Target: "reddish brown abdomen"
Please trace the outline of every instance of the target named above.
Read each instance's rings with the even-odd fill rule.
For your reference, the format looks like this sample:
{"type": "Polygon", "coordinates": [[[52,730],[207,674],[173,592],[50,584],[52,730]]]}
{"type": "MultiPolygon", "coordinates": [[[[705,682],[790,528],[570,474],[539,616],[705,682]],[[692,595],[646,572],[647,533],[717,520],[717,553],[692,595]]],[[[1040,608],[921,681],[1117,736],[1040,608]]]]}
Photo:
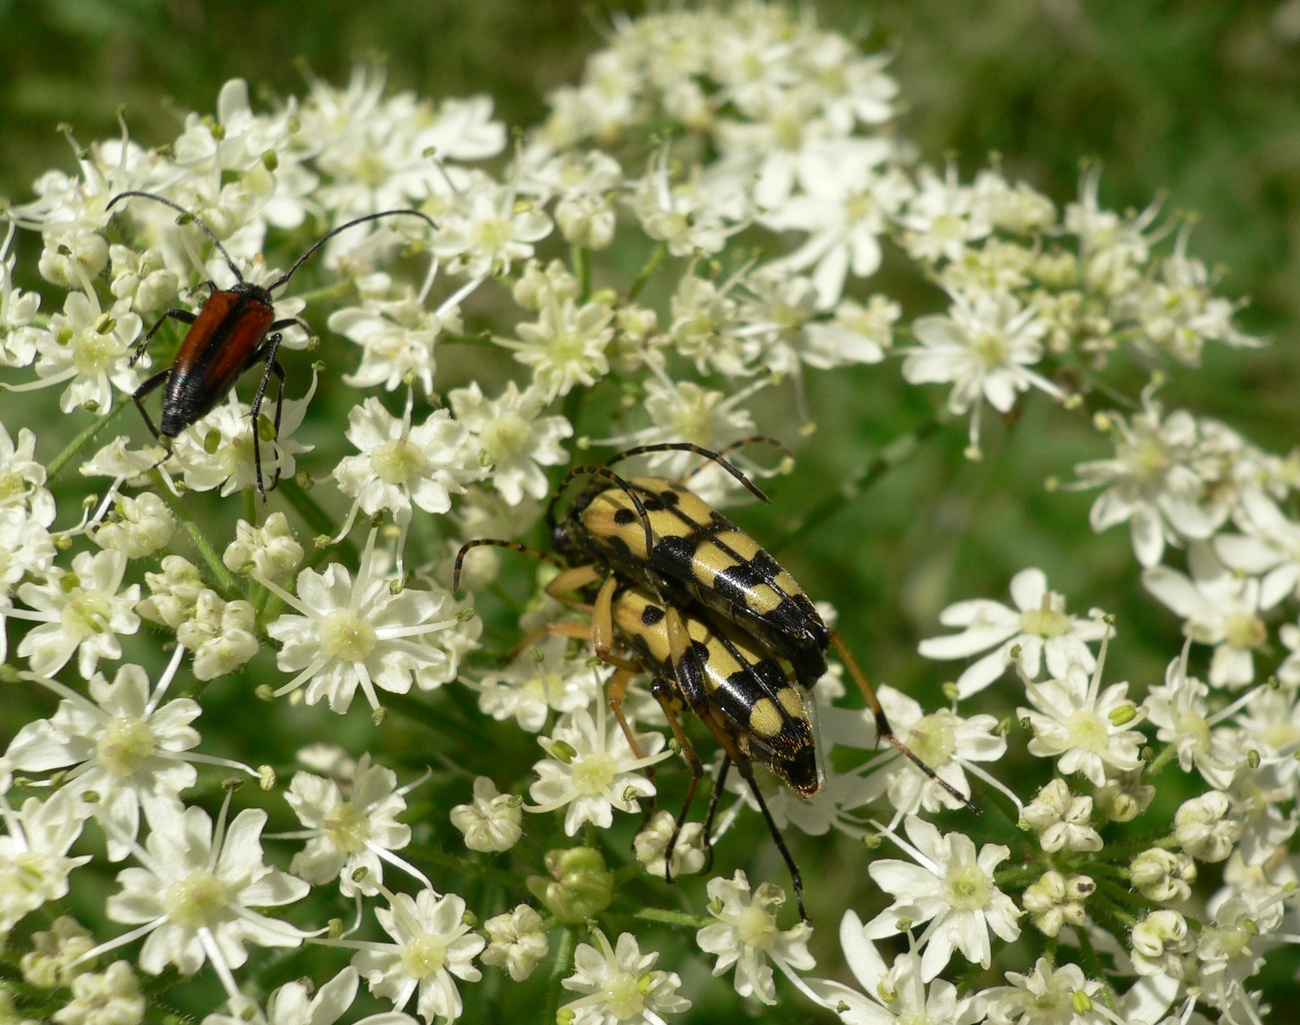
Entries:
{"type": "Polygon", "coordinates": [[[258,297],[238,291],[217,291],[210,296],[183,340],[167,381],[163,402],[161,433],[171,439],[209,413],[225,396],[248,366],[274,320],[273,308],[258,297]]]}

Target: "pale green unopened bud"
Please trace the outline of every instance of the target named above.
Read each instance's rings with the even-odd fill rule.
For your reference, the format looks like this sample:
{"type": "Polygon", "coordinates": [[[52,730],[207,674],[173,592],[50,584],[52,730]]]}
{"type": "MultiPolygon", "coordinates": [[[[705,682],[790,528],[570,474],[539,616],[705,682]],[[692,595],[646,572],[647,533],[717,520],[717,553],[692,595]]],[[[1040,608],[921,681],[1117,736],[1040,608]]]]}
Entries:
{"type": "Polygon", "coordinates": [[[546,853],[545,862],[552,879],[535,875],[527,878],[526,883],[531,893],[560,921],[575,924],[596,916],[611,904],[615,881],[613,873],[608,871],[602,854],[594,848],[579,847],[566,850],[553,850],[546,853]]]}

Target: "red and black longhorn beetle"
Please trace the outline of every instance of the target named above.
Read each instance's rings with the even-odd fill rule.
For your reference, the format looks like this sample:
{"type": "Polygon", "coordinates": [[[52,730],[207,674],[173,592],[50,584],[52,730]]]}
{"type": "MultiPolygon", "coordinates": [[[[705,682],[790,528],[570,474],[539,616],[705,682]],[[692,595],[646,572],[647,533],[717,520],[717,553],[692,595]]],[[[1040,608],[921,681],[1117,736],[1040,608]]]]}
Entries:
{"type": "MultiPolygon", "coordinates": [[[[133,190],[119,193],[107,205],[106,210],[128,197],[146,198],[168,206],[199,227],[212,240],[237,282],[231,289],[220,289],[213,280],[204,282],[210,293],[198,313],[178,308],[168,309],[146,334],[133,355],[131,365],[141,359],[153,337],[169,318],[190,325],[171,367],[150,377],[133,393],[133,399],[154,437],[171,439],[209,413],[228,392],[246,370],[259,363],[267,365],[250,409],[258,491],[266,499],[260,456],[258,417],[271,375],[279,378],[274,429],[278,437],[286,373],[276,357],[284,328],[298,323],[310,334],[310,327],[298,317],[275,319],[272,292],[286,284],[299,267],[327,241],[347,229],[366,222],[397,215],[416,216],[437,227],[426,215],[411,209],[391,210],[362,216],[329,231],[308,248],[286,272],[265,287],[246,281],[218,238],[204,222],[174,201],[151,193],[133,190]],[[160,431],[143,406],[143,399],[159,387],[164,386],[160,431]]],[[[272,489],[280,477],[277,469],[272,489]]]]}

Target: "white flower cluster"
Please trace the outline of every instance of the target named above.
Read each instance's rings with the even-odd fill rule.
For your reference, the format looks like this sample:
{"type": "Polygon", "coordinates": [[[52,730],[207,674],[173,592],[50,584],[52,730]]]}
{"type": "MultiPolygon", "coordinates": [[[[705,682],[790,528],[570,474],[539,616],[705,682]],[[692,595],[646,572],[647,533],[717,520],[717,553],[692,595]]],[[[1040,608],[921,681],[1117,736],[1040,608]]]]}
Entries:
{"type": "MultiPolygon", "coordinates": [[[[488,97],[432,101],[388,92],[373,68],[256,111],[241,80],[220,88],[215,115],[188,114],[179,137],[154,149],[123,136],[76,148],[77,172],[44,174],[32,202],[10,208],[0,262],[0,389],[61,389],[37,429],[0,420],[0,644],[7,686],[57,698],[54,712],[15,723],[0,762],[0,936],[18,951],[33,1020],[137,1023],[180,977],[210,971],[226,995],[204,1024],[334,1022],[350,1011],[361,983],[393,1007],[370,1024],[510,1018],[494,1001],[552,961],[546,1005],[566,1024],[658,1024],[692,1006],[678,990],[704,974],[601,916],[686,927],[743,1000],[775,1005],[779,980],[847,1022],[1144,1022],[1215,1012],[1231,1023],[1263,1020],[1255,978],[1268,951],[1295,941],[1293,840],[1300,797],[1300,623],[1281,624],[1276,666],[1270,616],[1300,599],[1300,527],[1290,515],[1300,460],[1263,453],[1225,424],[1159,404],[1157,372],[1129,413],[1093,411],[1116,454],[1077,466],[1078,487],[1099,488],[1092,527],[1129,522],[1144,586],[1184,619],[1187,645],[1145,697],[1103,679],[1110,622],[1098,609],[1074,616],[1037,568],[1011,580],[1012,606],[979,598],[949,606],[921,656],[971,662],[934,712],[889,686],[877,693],[898,740],[939,778],[879,742],[875,716],[840,706],[839,666],[804,694],[816,724],[824,792],[807,802],[764,772],[717,807],[717,831],[787,829],[895,846],[907,856],[853,866],[891,898],[871,919],[845,909],[840,945],[863,990],[813,977],[809,922],[778,926],[786,892],[731,868],[700,882],[697,914],[647,906],[661,879],[707,871],[708,828],[652,806],[684,735],[665,710],[689,711],[673,681],[649,681],[617,636],[607,665],[584,593],[559,602],[500,570],[499,546],[477,548],[464,565],[465,599],[449,591],[450,557],[465,540],[527,536],[562,472],[592,444],[721,448],[757,435],[769,400],[786,394],[809,428],[804,375],[898,358],[904,384],[951,386],[938,420],[969,415],[969,454],[979,453],[986,405],[1005,415],[1034,391],[1074,413],[1123,349],[1142,366],[1195,367],[1204,344],[1255,345],[1157,208],[1122,216],[1101,208],[1095,170],[1065,210],[992,168],[970,181],[922,165],[892,127],[898,92],[887,63],[786,5],[747,0],[615,21],[608,42],[512,151],[488,97]],[[171,438],[93,440],[139,398],[175,411],[166,345],[178,343],[209,412],[171,438]],[[910,313],[870,283],[890,247],[947,296],[947,311],[910,313]],[[117,874],[102,916],[125,930],[95,938],[66,917],[37,932],[33,912],[117,874]],[[227,298],[275,283],[336,229],[275,304],[269,349],[227,298]],[[308,945],[314,979],[266,991],[257,948],[308,945]],[[974,789],[1011,808],[1021,831],[943,828],[974,789]],[[285,789],[271,811],[214,801],[218,769],[285,789]],[[21,229],[39,235],[40,293],[14,285],[21,229]],[[965,705],[1013,670],[1020,683],[1003,719],[965,705]],[[270,698],[265,735],[204,707],[270,698]],[[269,359],[276,347],[320,350],[308,387],[269,359]],[[940,976],[996,964],[1008,983],[980,990],[940,976]],[[262,378],[253,404],[239,399],[228,361],[262,378]],[[1181,770],[1178,804],[1153,801],[1156,775],[1181,770]],[[1016,939],[1041,955],[1025,974],[999,956],[1016,939]],[[1008,781],[995,771],[1011,749],[1040,774],[1008,781]],[[300,743],[307,728],[380,756],[300,743]],[[191,352],[184,327],[198,318],[190,339],[222,338],[220,354],[191,352]],[[232,756],[266,741],[274,748],[256,768],[232,756]],[[262,842],[294,845],[277,868],[262,842]],[[360,692],[371,720],[343,719],[360,692]],[[908,944],[888,965],[875,940],[908,944]],[[94,961],[121,948],[135,953],[102,969],[94,961]],[[1163,561],[1185,548],[1187,574],[1163,561]],[[505,973],[481,988],[482,964],[505,973]]],[[[680,448],[648,452],[640,465],[721,504],[739,494],[733,477],[680,448]]],[[[0,1021],[28,1014],[5,988],[0,1021]]],[[[734,459],[755,475],[764,465],[741,448],[734,459]]]]}

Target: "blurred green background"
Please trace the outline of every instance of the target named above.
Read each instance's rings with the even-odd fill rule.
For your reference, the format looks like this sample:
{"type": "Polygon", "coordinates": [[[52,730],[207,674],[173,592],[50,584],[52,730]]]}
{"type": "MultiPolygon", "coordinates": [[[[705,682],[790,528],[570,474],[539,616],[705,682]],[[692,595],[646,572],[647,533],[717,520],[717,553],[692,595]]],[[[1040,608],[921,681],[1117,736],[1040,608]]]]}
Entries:
{"type": "MultiPolygon", "coordinates": [[[[974,3],[947,0],[822,1],[814,4],[821,22],[896,53],[893,69],[908,105],[899,125],[931,162],[955,159],[967,177],[997,152],[1010,178],[1025,178],[1062,205],[1075,196],[1081,159],[1103,161],[1102,201],[1113,208],[1141,208],[1162,194],[1167,209],[1199,212],[1192,253],[1222,269],[1221,293],[1251,298],[1240,323],[1274,342],[1262,351],[1206,350],[1204,371],[1178,373],[1161,394],[1167,403],[1221,418],[1264,447],[1285,452],[1294,446],[1300,357],[1300,268],[1294,244],[1300,221],[1300,2],[1002,0],[974,3]]],[[[323,0],[295,3],[218,3],[201,0],[0,0],[0,196],[26,201],[32,180],[47,167],[72,168],[71,154],[55,127],[66,122],[82,142],[118,133],[114,112],[125,105],[135,139],[153,145],[173,139],[186,110],[212,111],[220,83],[236,75],[281,96],[304,90],[301,67],[341,84],[358,58],[385,57],[391,90],[412,89],[427,97],[489,92],[507,123],[528,126],[544,114],[543,91],[576,79],[614,11],[638,12],[642,5],[506,0],[323,0]]],[[[1087,423],[1032,395],[1014,423],[988,423],[982,464],[963,460],[964,425],[932,439],[905,465],[780,554],[812,594],[836,603],[844,631],[872,674],[936,703],[938,684],[958,670],[919,660],[915,643],[936,632],[937,611],[956,599],[979,596],[1004,598],[1014,572],[1038,564],[1078,612],[1097,604],[1120,616],[1108,679],[1156,684],[1181,643],[1177,620],[1141,592],[1125,527],[1097,537],[1086,526],[1092,495],[1042,489],[1049,476],[1069,480],[1074,462],[1109,454],[1087,423]]],[[[772,505],[736,517],[775,546],[793,521],[832,495],[841,481],[895,438],[927,421],[939,392],[901,387],[896,365],[809,376],[810,408],[823,411],[815,434],[801,445],[796,476],[771,482],[772,505]]],[[[819,958],[835,946],[831,907],[842,906],[842,893],[818,892],[817,880],[837,865],[829,856],[810,875],[810,909],[820,917],[819,958]]],[[[910,304],[909,315],[935,308],[935,293],[888,263],[878,283],[910,304]]],[[[773,408],[771,428],[789,430],[793,422],[773,408]]],[[[987,695],[989,708],[1005,715],[1009,698],[987,695]]],[[[806,862],[818,841],[802,839],[794,847],[806,862]]],[[[1135,392],[1140,378],[1120,373],[1121,383],[1135,392]]],[[[608,434],[599,423],[583,423],[585,433],[608,434]]],[[[773,853],[767,878],[782,876],[773,853]]],[[[1270,672],[1280,652],[1262,660],[1270,672]]]]}

